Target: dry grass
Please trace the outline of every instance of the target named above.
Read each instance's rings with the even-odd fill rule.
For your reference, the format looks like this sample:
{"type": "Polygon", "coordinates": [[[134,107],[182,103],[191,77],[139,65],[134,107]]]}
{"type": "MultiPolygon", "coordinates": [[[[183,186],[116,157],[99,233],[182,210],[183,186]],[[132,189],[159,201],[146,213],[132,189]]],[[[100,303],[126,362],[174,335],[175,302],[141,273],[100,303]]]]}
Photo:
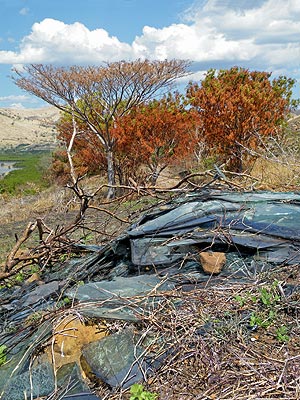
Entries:
{"type": "Polygon", "coordinates": [[[283,158],[281,162],[277,160],[267,160],[262,158],[257,160],[251,170],[251,176],[257,180],[257,182],[255,185],[255,189],[271,190],[286,191],[295,190],[299,187],[300,179],[300,163],[296,164],[291,162],[289,163],[283,158]]]}

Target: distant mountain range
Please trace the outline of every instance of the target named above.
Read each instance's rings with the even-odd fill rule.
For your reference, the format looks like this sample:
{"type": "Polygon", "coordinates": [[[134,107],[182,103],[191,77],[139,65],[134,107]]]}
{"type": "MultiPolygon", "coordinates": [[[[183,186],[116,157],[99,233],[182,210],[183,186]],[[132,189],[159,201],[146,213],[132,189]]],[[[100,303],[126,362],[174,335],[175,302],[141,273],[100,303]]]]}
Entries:
{"type": "Polygon", "coordinates": [[[40,147],[41,148],[51,148],[55,147],[56,141],[56,122],[58,121],[60,114],[56,108],[52,107],[44,107],[46,108],[34,109],[20,109],[0,108],[0,150],[5,150],[18,148],[27,149],[40,147]]]}

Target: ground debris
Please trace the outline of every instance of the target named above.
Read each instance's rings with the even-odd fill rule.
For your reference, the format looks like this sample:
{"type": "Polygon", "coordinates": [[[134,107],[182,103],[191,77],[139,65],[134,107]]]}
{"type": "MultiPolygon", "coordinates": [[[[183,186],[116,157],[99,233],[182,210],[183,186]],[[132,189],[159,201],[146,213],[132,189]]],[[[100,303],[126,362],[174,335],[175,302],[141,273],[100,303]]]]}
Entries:
{"type": "Polygon", "coordinates": [[[16,382],[22,378],[21,390],[14,389],[14,400],[24,400],[24,391],[33,398],[66,399],[86,393],[86,398],[129,399],[130,384],[142,381],[147,390],[158,395],[158,399],[256,399],[261,398],[298,399],[300,394],[299,370],[300,366],[299,287],[300,270],[298,261],[300,252],[300,196],[293,193],[215,193],[187,194],[143,216],[118,238],[101,247],[90,247],[87,255],[64,262],[40,275],[40,279],[0,290],[0,345],[5,346],[5,362],[0,368],[0,399],[6,399],[16,382]],[[222,259],[222,267],[217,271],[204,269],[200,259],[204,254],[222,259]],[[32,381],[43,377],[48,367],[52,371],[42,391],[38,393],[39,383],[33,391],[32,381]],[[73,339],[82,338],[75,359],[65,338],[73,339]],[[127,362],[119,364],[109,358],[109,353],[127,362]],[[92,332],[93,340],[89,341],[83,332],[92,332]],[[70,355],[70,362],[65,364],[60,361],[70,355]]]}

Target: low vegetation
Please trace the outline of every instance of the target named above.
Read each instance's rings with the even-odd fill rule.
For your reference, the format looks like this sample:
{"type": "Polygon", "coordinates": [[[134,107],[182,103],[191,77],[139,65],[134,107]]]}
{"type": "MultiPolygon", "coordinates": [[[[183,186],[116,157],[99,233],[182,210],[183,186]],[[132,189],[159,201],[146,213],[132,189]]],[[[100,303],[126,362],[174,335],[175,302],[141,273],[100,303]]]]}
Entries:
{"type": "Polygon", "coordinates": [[[35,194],[49,186],[49,182],[46,176],[46,172],[50,165],[51,156],[49,152],[40,152],[30,153],[24,152],[20,153],[12,152],[6,152],[2,154],[0,152],[0,161],[11,161],[15,163],[13,167],[18,168],[12,171],[0,180],[0,193],[3,195],[11,195],[15,196],[31,194],[35,194]]]}

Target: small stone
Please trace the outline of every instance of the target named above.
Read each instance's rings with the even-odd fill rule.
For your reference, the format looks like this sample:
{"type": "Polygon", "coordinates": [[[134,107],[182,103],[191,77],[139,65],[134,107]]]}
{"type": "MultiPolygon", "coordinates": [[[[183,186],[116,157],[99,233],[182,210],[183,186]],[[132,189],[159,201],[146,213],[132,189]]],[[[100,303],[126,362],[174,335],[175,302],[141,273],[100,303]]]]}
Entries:
{"type": "Polygon", "coordinates": [[[24,282],[29,283],[36,282],[40,282],[40,276],[39,274],[35,272],[36,273],[34,273],[24,282]]]}
{"type": "Polygon", "coordinates": [[[222,269],[226,262],[226,258],[225,253],[221,252],[202,252],[199,254],[201,265],[205,273],[212,274],[216,274],[220,273],[222,269]]]}

